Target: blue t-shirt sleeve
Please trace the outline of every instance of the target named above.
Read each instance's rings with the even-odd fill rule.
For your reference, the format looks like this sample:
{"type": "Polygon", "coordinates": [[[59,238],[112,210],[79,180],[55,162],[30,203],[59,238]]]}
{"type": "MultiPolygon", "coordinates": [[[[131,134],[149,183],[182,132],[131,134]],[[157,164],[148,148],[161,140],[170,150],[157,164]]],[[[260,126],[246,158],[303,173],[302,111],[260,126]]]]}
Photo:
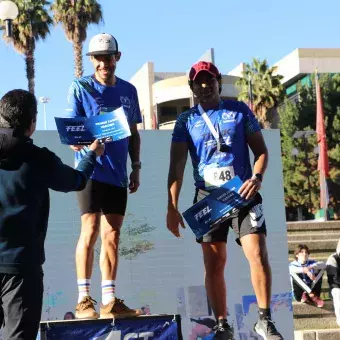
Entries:
{"type": "Polygon", "coordinates": [[[259,124],[254,114],[250,109],[244,102],[240,102],[239,107],[241,113],[242,111],[243,117],[244,126],[245,128],[245,132],[246,136],[248,136],[256,132],[261,131],[260,125],[259,124]]]}
{"type": "Polygon", "coordinates": [[[132,124],[137,124],[142,123],[142,118],[139,103],[137,91],[135,87],[133,85],[132,90],[133,93],[131,98],[132,100],[132,105],[130,121],[129,123],[132,124]]]}
{"type": "Polygon", "coordinates": [[[177,118],[173,132],[172,137],[172,142],[189,142],[190,138],[190,136],[187,127],[187,114],[183,113],[177,118]]]}
{"type": "Polygon", "coordinates": [[[79,85],[77,81],[73,81],[69,89],[67,102],[68,100],[68,107],[66,110],[66,116],[71,118],[74,117],[82,117],[86,116],[84,108],[82,103],[81,96],[81,90],[79,85]]]}

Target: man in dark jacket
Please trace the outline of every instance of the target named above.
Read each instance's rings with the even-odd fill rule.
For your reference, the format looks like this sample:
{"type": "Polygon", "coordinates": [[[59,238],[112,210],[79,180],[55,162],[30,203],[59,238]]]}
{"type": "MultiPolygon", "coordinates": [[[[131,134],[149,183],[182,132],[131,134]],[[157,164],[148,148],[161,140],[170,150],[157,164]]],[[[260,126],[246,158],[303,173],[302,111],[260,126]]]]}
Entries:
{"type": "Polygon", "coordinates": [[[333,304],[336,317],[336,321],[339,327],[340,325],[340,239],[337,245],[336,252],[330,255],[326,263],[326,267],[330,292],[330,295],[333,301],[333,304]]]}
{"type": "Polygon", "coordinates": [[[105,148],[97,141],[90,145],[90,150],[75,170],[67,166],[53,153],[46,148],[40,148],[34,145],[31,136],[35,130],[37,114],[37,104],[35,96],[25,90],[13,90],[4,95],[0,102],[0,280],[1,316],[0,323],[3,327],[3,335],[5,339],[35,339],[38,331],[41,314],[43,294],[43,274],[42,265],[45,261],[44,246],[48,223],[49,211],[49,189],[65,192],[82,190],[93,171],[95,165],[96,157],[102,154],[105,148]]]}

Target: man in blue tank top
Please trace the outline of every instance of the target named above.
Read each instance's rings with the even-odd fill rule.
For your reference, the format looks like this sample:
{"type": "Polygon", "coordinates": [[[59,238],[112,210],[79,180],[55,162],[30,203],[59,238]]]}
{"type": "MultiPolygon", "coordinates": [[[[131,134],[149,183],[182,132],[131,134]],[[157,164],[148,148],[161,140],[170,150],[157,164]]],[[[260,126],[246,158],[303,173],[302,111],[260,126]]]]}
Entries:
{"type": "Polygon", "coordinates": [[[226,246],[229,227],[233,229],[237,236],[237,242],[241,245],[250,265],[252,281],[259,307],[259,318],[254,327],[255,331],[267,340],[279,340],[284,339],[277,330],[271,318],[270,308],[271,292],[271,273],[265,241],[266,227],[262,207],[262,198],[258,192],[268,163],[268,152],[257,120],[245,103],[232,100],[222,100],[220,96],[222,81],[221,75],[214,64],[206,62],[199,62],[192,67],[189,76],[189,85],[199,104],[179,115],[173,133],[168,184],[168,199],[167,228],[179,238],[179,225],[184,226],[183,220],[178,210],[178,200],[183,179],[183,175],[188,153],[190,154],[193,166],[196,190],[195,203],[236,175],[244,182],[240,193],[247,199],[252,199],[251,203],[230,219],[214,228],[197,241],[202,247],[206,276],[205,280],[208,297],[218,323],[215,328],[215,339],[234,339],[233,332],[227,321],[226,286],[224,276],[226,261],[226,246]],[[254,154],[255,162],[253,172],[250,163],[248,145],[254,154]]]}
{"type": "MultiPolygon", "coordinates": [[[[78,201],[81,213],[82,228],[76,251],[76,262],[79,296],[75,314],[77,318],[99,318],[94,306],[95,302],[89,294],[94,254],[94,245],[100,231],[102,243],[100,258],[100,267],[102,275],[102,301],[100,312],[100,318],[111,318],[123,316],[139,316],[142,311],[128,308],[122,300],[116,297],[115,290],[115,282],[117,273],[119,236],[127,204],[127,188],[132,193],[136,192],[139,186],[140,154],[140,138],[137,128],[137,124],[142,122],[141,114],[136,90],[134,86],[115,75],[116,66],[121,56],[116,38],[109,34],[97,34],[90,42],[88,54],[94,68],[94,74],[75,80],[70,87],[68,117],[89,117],[109,112],[121,107],[123,108],[131,131],[131,137],[105,144],[105,153],[98,158],[94,172],[85,189],[78,194],[78,201]],[[132,171],[128,178],[127,165],[128,153],[131,159],[132,171]]],[[[77,146],[70,147],[75,151],[76,165],[86,153],[86,148],[77,146]]]]}

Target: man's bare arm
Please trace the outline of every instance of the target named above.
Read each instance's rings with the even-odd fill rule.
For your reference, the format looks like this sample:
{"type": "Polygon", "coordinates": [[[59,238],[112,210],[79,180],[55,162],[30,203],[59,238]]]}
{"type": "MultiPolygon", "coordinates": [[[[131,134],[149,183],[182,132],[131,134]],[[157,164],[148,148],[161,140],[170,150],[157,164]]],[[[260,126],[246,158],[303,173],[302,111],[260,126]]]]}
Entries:
{"type": "MultiPolygon", "coordinates": [[[[254,174],[260,174],[263,176],[266,170],[268,163],[268,151],[263,138],[262,133],[259,131],[248,136],[247,140],[248,144],[252,151],[254,155],[255,162],[254,163],[254,174]]],[[[252,198],[257,192],[261,187],[261,181],[258,179],[249,179],[244,182],[239,191],[240,195],[248,199],[252,198]]]]}
{"type": "Polygon", "coordinates": [[[132,124],[130,127],[131,134],[129,144],[129,153],[131,161],[131,163],[138,162],[140,161],[140,148],[141,142],[139,133],[137,128],[137,124],[132,124]]]}
{"type": "Polygon", "coordinates": [[[188,144],[185,142],[177,142],[171,144],[170,158],[170,162],[168,178],[168,208],[175,208],[177,211],[179,195],[182,185],[184,172],[187,159],[188,151],[188,144]]]}
{"type": "Polygon", "coordinates": [[[247,137],[247,140],[248,144],[254,155],[254,174],[258,173],[262,175],[263,176],[266,170],[268,163],[268,151],[262,134],[261,131],[259,131],[254,133],[247,137]]]}

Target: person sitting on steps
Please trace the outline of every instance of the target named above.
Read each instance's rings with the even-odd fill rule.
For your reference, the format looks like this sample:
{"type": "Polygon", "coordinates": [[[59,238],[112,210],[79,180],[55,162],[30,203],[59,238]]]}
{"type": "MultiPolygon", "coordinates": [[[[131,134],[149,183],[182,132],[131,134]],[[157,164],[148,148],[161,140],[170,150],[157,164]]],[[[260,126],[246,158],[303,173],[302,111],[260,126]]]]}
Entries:
{"type": "Polygon", "coordinates": [[[289,269],[291,280],[293,296],[295,300],[303,303],[310,302],[320,308],[324,306],[324,301],[320,297],[322,282],[322,277],[327,265],[321,261],[316,261],[309,258],[310,252],[308,246],[304,244],[299,244],[295,250],[295,258],[297,259],[289,264],[289,269]]]}

